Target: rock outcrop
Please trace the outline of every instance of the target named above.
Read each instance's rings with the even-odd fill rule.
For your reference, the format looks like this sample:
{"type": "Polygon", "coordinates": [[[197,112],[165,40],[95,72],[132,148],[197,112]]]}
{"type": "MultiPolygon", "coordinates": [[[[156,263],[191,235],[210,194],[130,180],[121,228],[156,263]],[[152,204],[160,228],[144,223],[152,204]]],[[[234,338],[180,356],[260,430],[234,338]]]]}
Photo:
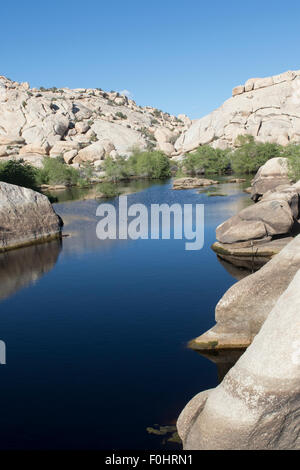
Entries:
{"type": "Polygon", "coordinates": [[[17,186],[2,182],[0,182],[0,251],[4,251],[15,248],[45,241],[60,237],[61,233],[62,222],[59,216],[55,212],[47,197],[30,189],[17,186]]]}
{"type": "Polygon", "coordinates": [[[175,190],[192,189],[201,187],[205,186],[209,186],[217,184],[219,184],[219,181],[202,178],[183,177],[181,178],[175,179],[173,182],[173,189],[175,190]]]}
{"type": "Polygon", "coordinates": [[[234,147],[237,136],[248,134],[253,135],[258,142],[273,142],[283,145],[293,142],[300,143],[300,71],[290,71],[273,77],[249,79],[245,84],[234,89],[233,96],[229,99],[219,108],[203,118],[193,121],[192,125],[176,140],[175,149],[182,153],[192,151],[200,145],[209,144],[216,148],[223,148],[234,147]]]}
{"type": "Polygon", "coordinates": [[[239,348],[247,347],[252,341],[271,311],[280,296],[288,286],[295,274],[300,268],[300,235],[298,235],[275,256],[258,271],[241,280],[230,288],[224,295],[217,305],[215,313],[216,325],[211,329],[191,342],[190,346],[194,349],[202,350],[207,349],[216,349],[239,348]]]}
{"type": "MultiPolygon", "coordinates": [[[[263,264],[261,258],[265,258],[265,262],[276,253],[294,236],[300,231],[299,221],[300,215],[299,183],[293,184],[280,184],[289,180],[284,177],[276,176],[272,177],[269,171],[264,170],[269,162],[257,172],[252,188],[255,198],[259,198],[259,202],[246,208],[217,227],[216,232],[217,241],[212,247],[219,256],[238,265],[252,269],[253,262],[259,265],[263,264]],[[275,190],[266,189],[275,186],[275,190]]],[[[270,169],[281,165],[280,158],[270,160],[270,169]]]]}
{"type": "Polygon", "coordinates": [[[176,153],[173,144],[177,137],[184,130],[192,123],[186,116],[175,117],[149,106],[143,108],[139,106],[132,100],[116,92],[105,92],[100,89],[64,89],[50,88],[31,89],[28,84],[21,84],[0,76],[0,155],[1,161],[13,158],[22,158],[34,165],[41,166],[42,159],[46,155],[53,157],[60,155],[64,157],[67,164],[72,164],[75,157],[79,164],[86,161],[95,162],[95,156],[90,157],[93,153],[95,142],[110,141],[111,151],[105,149],[104,159],[106,156],[129,155],[133,147],[146,148],[155,148],[163,151],[170,155],[176,153]],[[83,158],[67,155],[65,159],[65,154],[77,150],[78,154],[82,148],[90,146],[83,158]]]}
{"type": "MultiPolygon", "coordinates": [[[[300,449],[300,315],[300,271],[298,271],[291,283],[280,297],[251,345],[225,377],[221,384],[215,389],[200,393],[191,400],[178,419],[177,428],[186,450],[223,449],[260,449],[273,450],[300,449]]],[[[256,298],[256,305],[259,306],[259,302],[256,298]]]]}
{"type": "Polygon", "coordinates": [[[277,157],[269,160],[260,168],[254,178],[252,183],[251,196],[255,203],[268,191],[272,190],[281,185],[285,185],[290,183],[289,174],[288,162],[286,158],[277,157]]]}

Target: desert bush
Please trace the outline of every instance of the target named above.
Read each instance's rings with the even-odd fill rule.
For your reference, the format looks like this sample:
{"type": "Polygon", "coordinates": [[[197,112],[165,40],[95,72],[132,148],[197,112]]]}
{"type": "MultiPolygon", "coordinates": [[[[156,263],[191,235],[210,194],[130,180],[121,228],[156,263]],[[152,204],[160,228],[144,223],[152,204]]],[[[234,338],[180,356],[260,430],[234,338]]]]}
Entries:
{"type": "Polygon", "coordinates": [[[32,189],[37,190],[38,186],[37,179],[37,170],[32,166],[28,164],[24,163],[24,161],[9,160],[0,164],[0,181],[21,186],[32,189]]]}
{"type": "Polygon", "coordinates": [[[80,174],[78,170],[67,165],[64,161],[62,157],[53,158],[45,157],[43,161],[43,168],[36,171],[36,181],[38,185],[45,184],[58,184],[73,185],[78,183],[80,179],[80,174]]]}
{"type": "Polygon", "coordinates": [[[195,152],[188,155],[182,164],[182,168],[185,173],[192,175],[196,175],[201,173],[210,174],[223,174],[227,172],[230,166],[229,150],[214,149],[208,145],[205,145],[198,148],[195,152]]]}
{"type": "Polygon", "coordinates": [[[127,115],[119,111],[115,113],[115,116],[120,118],[121,119],[127,119],[127,115]]]}
{"type": "Polygon", "coordinates": [[[287,158],[288,159],[289,171],[289,177],[294,181],[298,181],[300,178],[300,145],[292,144],[291,144],[286,147],[285,146],[282,152],[282,156],[287,158]]]}
{"type": "Polygon", "coordinates": [[[265,164],[267,160],[276,157],[280,157],[282,153],[282,148],[280,145],[272,143],[265,143],[255,142],[254,137],[249,135],[244,135],[237,138],[236,144],[238,144],[238,148],[231,153],[231,167],[234,173],[241,174],[247,173],[248,174],[255,174],[261,166],[265,164]]]}
{"type": "Polygon", "coordinates": [[[137,149],[133,149],[132,155],[127,159],[120,157],[114,160],[109,157],[105,160],[104,167],[106,174],[111,180],[116,181],[122,179],[133,177],[132,176],[153,179],[163,179],[169,177],[171,173],[170,170],[170,163],[168,157],[161,152],[157,151],[142,151],[137,149]]]}

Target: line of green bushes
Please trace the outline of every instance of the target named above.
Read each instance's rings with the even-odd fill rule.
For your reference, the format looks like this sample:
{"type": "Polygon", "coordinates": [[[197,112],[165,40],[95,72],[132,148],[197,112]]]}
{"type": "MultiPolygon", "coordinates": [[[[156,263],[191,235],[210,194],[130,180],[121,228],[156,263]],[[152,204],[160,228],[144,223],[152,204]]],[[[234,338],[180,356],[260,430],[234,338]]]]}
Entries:
{"type": "Polygon", "coordinates": [[[9,183],[33,189],[38,190],[41,185],[56,185],[63,184],[67,186],[76,185],[80,186],[89,184],[93,171],[89,164],[85,165],[79,170],[67,165],[61,157],[53,158],[45,157],[43,161],[43,168],[36,168],[29,164],[21,160],[11,160],[0,163],[0,180],[9,183]]]}
{"type": "Polygon", "coordinates": [[[215,149],[208,145],[201,146],[194,152],[188,155],[180,166],[178,174],[187,174],[193,176],[201,174],[218,174],[220,175],[229,173],[242,174],[255,174],[261,166],[265,164],[269,159],[276,157],[283,157],[288,158],[291,178],[295,180],[300,179],[300,145],[292,144],[284,147],[274,143],[264,143],[256,142],[253,136],[247,135],[237,137],[236,143],[237,147],[233,150],[229,149],[223,150],[219,149],[215,149]]]}
{"type": "Polygon", "coordinates": [[[104,163],[104,168],[107,177],[113,181],[117,181],[123,179],[128,179],[135,177],[153,179],[164,179],[171,176],[171,167],[169,158],[166,155],[159,151],[141,151],[134,148],[132,155],[127,159],[120,157],[114,160],[108,156],[104,163]]]}
{"type": "MultiPolygon", "coordinates": [[[[189,154],[179,166],[177,175],[187,175],[196,176],[202,174],[225,174],[229,173],[242,174],[254,174],[268,159],[276,157],[284,157],[288,159],[291,179],[296,181],[300,179],[300,145],[292,144],[285,147],[276,144],[256,142],[252,136],[239,136],[236,143],[237,147],[233,150],[227,150],[215,149],[208,145],[201,146],[194,152],[189,154]]],[[[0,163],[0,180],[37,190],[42,184],[55,185],[59,184],[84,186],[90,183],[94,173],[93,165],[87,163],[76,169],[66,164],[62,157],[53,158],[45,157],[42,168],[36,168],[21,160],[11,160],[0,163]]],[[[133,178],[164,179],[171,176],[171,163],[169,158],[163,153],[159,151],[142,151],[133,147],[130,158],[120,157],[113,159],[109,157],[104,161],[104,168],[107,178],[112,182],[133,178]]]]}
{"type": "MultiPolygon", "coordinates": [[[[49,185],[84,186],[90,183],[94,173],[94,167],[89,163],[82,164],[80,169],[76,169],[66,164],[62,157],[53,158],[44,157],[42,168],[36,168],[29,164],[21,160],[11,160],[0,163],[0,180],[9,183],[37,190],[43,185],[49,185]]],[[[104,161],[104,168],[108,179],[114,182],[124,179],[129,179],[133,177],[155,179],[163,179],[171,176],[170,165],[170,160],[162,152],[156,151],[141,151],[137,149],[133,149],[132,155],[127,159],[123,157],[119,157],[115,160],[109,157],[104,161]]]]}

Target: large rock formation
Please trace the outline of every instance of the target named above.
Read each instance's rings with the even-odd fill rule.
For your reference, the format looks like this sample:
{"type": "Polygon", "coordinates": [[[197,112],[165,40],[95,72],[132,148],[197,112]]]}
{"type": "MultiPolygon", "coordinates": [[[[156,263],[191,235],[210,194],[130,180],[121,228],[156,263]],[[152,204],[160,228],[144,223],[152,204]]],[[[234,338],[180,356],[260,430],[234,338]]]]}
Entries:
{"type": "Polygon", "coordinates": [[[211,349],[241,348],[246,347],[250,344],[266,319],[280,296],[285,290],[300,267],[300,235],[298,235],[273,258],[258,271],[241,280],[230,288],[216,306],[215,317],[216,321],[216,325],[211,329],[191,342],[191,347],[198,350],[211,349]]]}
{"type": "Polygon", "coordinates": [[[59,216],[55,212],[47,197],[33,190],[1,182],[0,183],[0,251],[4,251],[22,246],[28,245],[60,237],[61,232],[62,222],[59,216]]]}
{"type": "Polygon", "coordinates": [[[49,154],[54,157],[72,151],[72,156],[66,156],[65,161],[71,164],[83,147],[90,147],[82,159],[78,156],[77,163],[84,161],[95,161],[93,144],[98,141],[110,141],[110,151],[106,150],[104,156],[129,155],[133,147],[146,148],[156,148],[169,154],[174,154],[174,142],[179,134],[189,126],[191,121],[186,117],[180,119],[149,106],[143,108],[139,106],[132,100],[116,92],[105,92],[100,89],[61,89],[51,88],[31,89],[28,84],[14,82],[2,76],[0,80],[0,155],[1,161],[13,158],[21,158],[39,167],[44,156],[49,154]],[[87,158],[92,155],[91,159],[87,158]]]}
{"type": "Polygon", "coordinates": [[[253,180],[251,190],[251,196],[255,203],[268,191],[272,190],[281,185],[290,184],[288,162],[286,158],[276,157],[269,160],[259,169],[253,180]]]}
{"type": "Polygon", "coordinates": [[[242,86],[233,89],[233,97],[229,99],[219,108],[203,118],[193,121],[191,127],[179,137],[175,144],[176,151],[187,152],[196,149],[199,145],[210,144],[214,147],[225,148],[234,146],[237,136],[247,134],[253,135],[258,142],[273,142],[283,145],[300,141],[300,71],[290,71],[285,73],[271,77],[260,79],[250,79],[242,86]]]}
{"type": "MultiPolygon", "coordinates": [[[[253,184],[253,194],[260,198],[259,202],[244,209],[217,227],[216,232],[217,241],[212,247],[220,256],[226,260],[244,267],[252,268],[253,263],[260,265],[267,261],[270,257],[279,252],[288,241],[299,232],[300,203],[299,194],[299,182],[293,185],[287,184],[276,185],[285,181],[285,177],[275,176],[265,176],[264,169],[267,164],[258,171],[253,184]],[[276,189],[266,190],[274,185],[276,189]]],[[[277,162],[270,162],[270,167],[276,167],[278,159],[271,159],[277,162]]]]}
{"type": "MultiPolygon", "coordinates": [[[[186,450],[199,449],[300,449],[300,343],[299,339],[300,325],[300,271],[298,271],[291,283],[278,300],[261,329],[251,345],[225,377],[223,381],[216,389],[203,392],[194,397],[180,415],[177,425],[179,434],[186,450]]],[[[256,300],[258,307],[260,301],[256,300]]]]}

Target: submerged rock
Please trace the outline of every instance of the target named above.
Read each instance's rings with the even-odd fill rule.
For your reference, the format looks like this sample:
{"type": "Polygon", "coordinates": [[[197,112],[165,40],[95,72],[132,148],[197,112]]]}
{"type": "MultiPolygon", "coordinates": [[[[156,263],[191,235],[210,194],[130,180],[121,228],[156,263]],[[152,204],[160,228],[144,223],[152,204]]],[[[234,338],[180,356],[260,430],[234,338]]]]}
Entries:
{"type": "Polygon", "coordinates": [[[47,197],[30,189],[17,186],[2,182],[0,182],[0,218],[1,222],[0,233],[0,251],[4,251],[15,248],[40,242],[60,237],[61,233],[62,222],[59,216],[55,212],[47,197]]]}
{"type": "MultiPolygon", "coordinates": [[[[217,388],[197,394],[185,408],[178,419],[177,428],[186,450],[223,449],[277,449],[300,449],[300,347],[299,335],[300,329],[300,271],[298,271],[290,284],[277,301],[260,331],[251,345],[225,377],[222,383],[217,388]]],[[[258,307],[260,300],[256,300],[258,307]]]]}

